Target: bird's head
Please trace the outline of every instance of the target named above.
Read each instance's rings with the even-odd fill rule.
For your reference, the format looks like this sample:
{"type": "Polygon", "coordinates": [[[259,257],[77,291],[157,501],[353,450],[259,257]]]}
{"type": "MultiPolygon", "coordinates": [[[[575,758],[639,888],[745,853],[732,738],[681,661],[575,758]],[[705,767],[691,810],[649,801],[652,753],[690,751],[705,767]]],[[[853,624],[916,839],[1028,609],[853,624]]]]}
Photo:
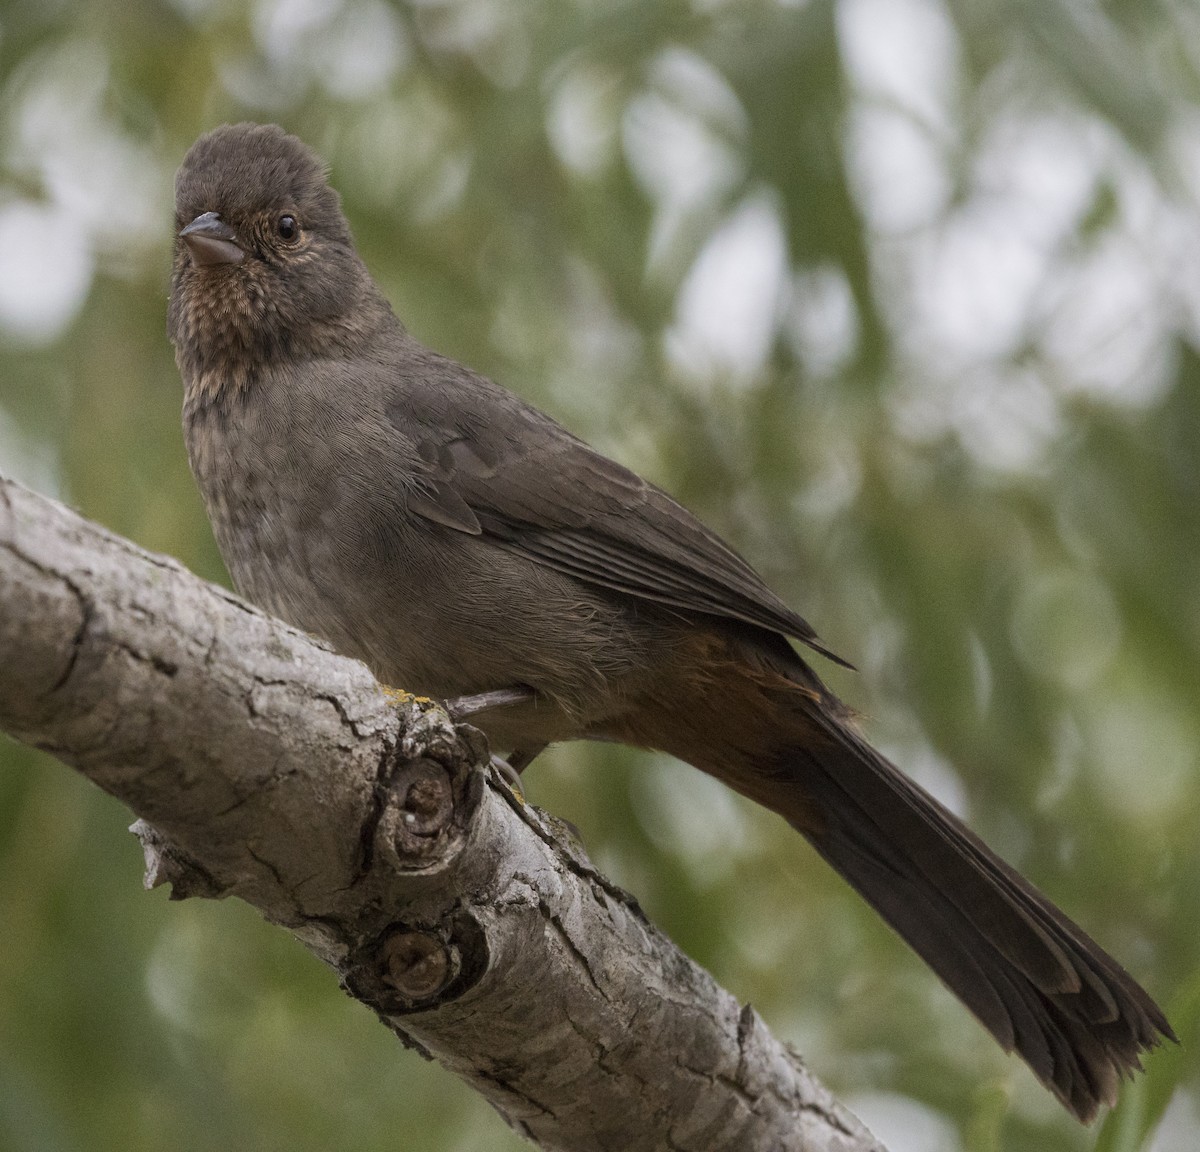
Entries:
{"type": "Polygon", "coordinates": [[[322,161],[304,144],[275,125],[241,124],[222,126],[201,136],[186,154],[175,179],[176,238],[168,327],[186,378],[206,369],[236,377],[241,369],[267,358],[310,353],[313,347],[352,341],[376,298],[370,278],[357,256],[337,192],[329,185],[322,161]]]}

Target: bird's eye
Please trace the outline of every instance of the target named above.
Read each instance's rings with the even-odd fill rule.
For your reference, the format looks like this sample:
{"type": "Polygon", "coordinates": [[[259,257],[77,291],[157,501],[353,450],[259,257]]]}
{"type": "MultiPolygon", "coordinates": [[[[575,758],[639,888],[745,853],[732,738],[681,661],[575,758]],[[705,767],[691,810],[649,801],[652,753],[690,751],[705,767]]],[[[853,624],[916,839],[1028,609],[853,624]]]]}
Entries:
{"type": "Polygon", "coordinates": [[[285,241],[289,242],[294,240],[298,237],[300,229],[295,217],[289,214],[285,214],[280,217],[277,222],[277,230],[280,237],[285,241]]]}

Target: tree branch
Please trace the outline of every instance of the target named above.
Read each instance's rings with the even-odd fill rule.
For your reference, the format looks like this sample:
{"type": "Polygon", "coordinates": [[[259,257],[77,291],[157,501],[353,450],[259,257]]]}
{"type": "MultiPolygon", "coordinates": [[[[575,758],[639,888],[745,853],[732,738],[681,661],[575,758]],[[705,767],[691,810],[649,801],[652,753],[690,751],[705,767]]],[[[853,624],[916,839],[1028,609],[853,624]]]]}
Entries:
{"type": "Polygon", "coordinates": [[[598,873],[570,834],[551,817],[523,804],[487,772],[483,738],[433,704],[385,693],[367,669],[157,556],[0,477],[0,726],[73,766],[137,813],[150,885],[170,881],[174,897],[237,895],[295,934],[402,1040],[467,1080],[514,1128],[545,1148],[569,1150],[716,1149],[881,1152],[881,1147],[764,1026],[650,924],[633,899],[598,873]]]}

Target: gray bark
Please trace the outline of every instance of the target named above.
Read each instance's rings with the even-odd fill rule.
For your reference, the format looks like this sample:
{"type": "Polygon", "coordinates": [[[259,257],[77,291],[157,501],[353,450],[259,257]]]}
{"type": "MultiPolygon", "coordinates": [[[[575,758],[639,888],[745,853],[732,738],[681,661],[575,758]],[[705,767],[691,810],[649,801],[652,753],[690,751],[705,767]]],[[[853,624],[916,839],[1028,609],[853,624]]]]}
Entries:
{"type": "Polygon", "coordinates": [[[173,560],[149,554],[52,502],[0,477],[0,725],[14,736],[53,753],[132,808],[147,855],[147,884],[172,882],[174,896],[238,896],[296,935],[405,1043],[438,1061],[480,1091],[512,1127],[545,1149],[881,1152],[881,1147],[765,1027],[649,923],[634,899],[597,873],[571,834],[546,814],[524,804],[490,771],[483,739],[436,705],[384,692],[367,669],[189,573],[173,560]]]}

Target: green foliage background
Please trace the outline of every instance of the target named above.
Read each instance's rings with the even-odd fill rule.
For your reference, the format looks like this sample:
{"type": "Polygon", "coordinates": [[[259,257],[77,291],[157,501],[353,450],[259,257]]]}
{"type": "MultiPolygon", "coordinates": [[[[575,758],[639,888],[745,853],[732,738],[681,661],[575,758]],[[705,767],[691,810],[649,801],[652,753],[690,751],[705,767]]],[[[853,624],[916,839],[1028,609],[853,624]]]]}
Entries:
{"type": "MultiPolygon", "coordinates": [[[[277,119],[327,157],[365,257],[416,334],[517,389],[598,445],[666,486],[731,539],[861,672],[829,675],[879,740],[1107,945],[1162,1000],[1184,1044],[1160,1053],[1108,1123],[1081,1131],[782,824],[680,765],[614,748],[554,749],[527,777],[532,799],[578,825],[593,855],[684,948],[762,1015],[899,1150],[1193,1149],[1200,1120],[1200,352],[1200,12],[1190,0],[740,0],[261,0],[0,0],[0,468],[214,580],[226,579],[188,473],[178,425],[180,387],[164,332],[173,169],[196,134],[226,119],[277,119]]],[[[0,744],[0,1149],[22,1152],[517,1148],[501,1121],[448,1075],[403,1051],[296,944],[237,904],[178,904],[142,892],[128,812],[46,757],[6,741],[0,744]]]]}

